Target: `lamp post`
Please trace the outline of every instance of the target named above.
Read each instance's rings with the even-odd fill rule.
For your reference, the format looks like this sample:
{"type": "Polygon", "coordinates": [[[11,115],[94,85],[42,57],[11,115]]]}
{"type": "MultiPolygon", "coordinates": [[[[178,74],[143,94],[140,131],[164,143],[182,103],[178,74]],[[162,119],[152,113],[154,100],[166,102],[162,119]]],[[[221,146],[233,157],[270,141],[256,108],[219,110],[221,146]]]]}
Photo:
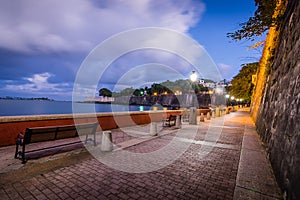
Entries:
{"type": "MultiPolygon", "coordinates": [[[[190,107],[189,123],[190,124],[196,125],[197,123],[197,109],[198,108],[194,107],[194,101],[193,94],[188,94],[191,95],[192,105],[191,109],[190,107]]],[[[197,81],[198,77],[195,71],[192,71],[192,74],[190,75],[190,79],[193,83],[193,84],[197,81]]]]}
{"type": "Polygon", "coordinates": [[[228,94],[225,95],[226,101],[226,106],[229,106],[229,99],[230,95],[228,94]]]}
{"type": "Polygon", "coordinates": [[[235,97],[233,96],[230,97],[231,101],[231,102],[232,107],[234,103],[235,106],[235,103],[233,102],[235,99],[235,97]]]}

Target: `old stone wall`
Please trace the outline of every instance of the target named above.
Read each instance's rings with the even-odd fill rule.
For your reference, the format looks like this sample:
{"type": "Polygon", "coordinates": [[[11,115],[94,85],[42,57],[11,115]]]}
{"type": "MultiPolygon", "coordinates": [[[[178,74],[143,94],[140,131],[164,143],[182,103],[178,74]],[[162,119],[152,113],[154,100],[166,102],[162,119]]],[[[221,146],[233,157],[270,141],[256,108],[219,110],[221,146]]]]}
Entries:
{"type": "Polygon", "coordinates": [[[300,103],[300,45],[300,0],[290,0],[288,3],[281,32],[279,47],[276,51],[274,61],[270,69],[270,74],[267,78],[267,81],[261,101],[256,121],[258,131],[266,147],[275,175],[280,186],[284,192],[287,199],[300,199],[300,115],[299,111],[300,103]]]}

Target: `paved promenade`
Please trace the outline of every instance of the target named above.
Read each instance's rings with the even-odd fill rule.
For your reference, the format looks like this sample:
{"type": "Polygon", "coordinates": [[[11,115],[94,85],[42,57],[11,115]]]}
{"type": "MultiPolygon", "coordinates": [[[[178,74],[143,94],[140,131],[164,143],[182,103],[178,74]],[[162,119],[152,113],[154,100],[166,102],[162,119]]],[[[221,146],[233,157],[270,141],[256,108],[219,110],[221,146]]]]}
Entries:
{"type": "Polygon", "coordinates": [[[158,127],[158,136],[149,136],[150,125],[113,130],[114,151],[110,153],[99,153],[100,143],[97,148],[88,147],[90,152],[83,148],[78,148],[71,151],[30,160],[23,166],[19,160],[13,159],[14,153],[14,146],[0,148],[0,200],[11,199],[103,199],[271,199],[281,199],[281,194],[276,182],[265,152],[258,135],[246,109],[241,109],[228,115],[203,122],[198,121],[198,125],[183,124],[181,129],[167,128],[162,128],[159,122],[158,127]],[[134,155],[140,156],[138,161],[134,155]]]}

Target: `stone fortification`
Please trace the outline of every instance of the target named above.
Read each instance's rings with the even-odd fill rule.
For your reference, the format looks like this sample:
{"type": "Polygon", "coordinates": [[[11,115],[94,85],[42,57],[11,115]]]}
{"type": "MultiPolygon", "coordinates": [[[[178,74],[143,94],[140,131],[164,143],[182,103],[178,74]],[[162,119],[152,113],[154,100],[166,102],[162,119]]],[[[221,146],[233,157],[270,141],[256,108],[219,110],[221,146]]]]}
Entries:
{"type": "Polygon", "coordinates": [[[300,192],[299,188],[300,182],[300,120],[299,112],[300,86],[300,34],[300,5],[299,0],[290,0],[287,6],[283,24],[279,38],[279,44],[269,69],[270,71],[266,78],[266,84],[261,96],[260,106],[251,108],[258,111],[253,116],[256,122],[257,128],[265,145],[274,171],[278,182],[283,191],[288,199],[300,199],[300,192]]]}

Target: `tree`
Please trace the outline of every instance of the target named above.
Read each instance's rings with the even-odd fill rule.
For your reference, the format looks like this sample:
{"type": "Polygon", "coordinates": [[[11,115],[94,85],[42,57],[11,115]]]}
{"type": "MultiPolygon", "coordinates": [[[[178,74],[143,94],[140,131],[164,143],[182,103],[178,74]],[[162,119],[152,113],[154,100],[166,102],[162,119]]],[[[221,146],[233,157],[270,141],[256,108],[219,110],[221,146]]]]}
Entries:
{"type": "Polygon", "coordinates": [[[234,40],[249,39],[254,40],[253,37],[258,36],[260,36],[271,27],[275,26],[281,21],[282,15],[275,15],[277,17],[274,17],[274,14],[276,7],[276,0],[255,0],[255,5],[257,6],[257,10],[255,11],[254,16],[250,17],[248,21],[243,23],[239,24],[241,28],[233,33],[227,33],[227,37],[228,37],[234,40]]]}
{"type": "Polygon", "coordinates": [[[138,89],[135,89],[133,93],[134,96],[143,96],[145,92],[146,91],[142,88],[138,89]]]}
{"type": "Polygon", "coordinates": [[[236,98],[242,99],[246,101],[250,101],[251,100],[252,92],[254,86],[252,83],[252,75],[256,74],[257,68],[258,68],[258,64],[256,61],[255,63],[251,63],[242,65],[242,69],[238,72],[240,73],[234,77],[232,81],[231,80],[232,85],[229,89],[228,87],[230,95],[235,97],[236,98]]]}
{"type": "Polygon", "coordinates": [[[130,88],[126,88],[121,91],[118,93],[116,94],[119,94],[115,96],[129,96],[133,95],[133,94],[135,90],[135,88],[134,90],[131,86],[130,88]]]}
{"type": "Polygon", "coordinates": [[[109,89],[105,88],[101,88],[99,91],[99,96],[108,97],[112,97],[112,93],[109,89]]]}

